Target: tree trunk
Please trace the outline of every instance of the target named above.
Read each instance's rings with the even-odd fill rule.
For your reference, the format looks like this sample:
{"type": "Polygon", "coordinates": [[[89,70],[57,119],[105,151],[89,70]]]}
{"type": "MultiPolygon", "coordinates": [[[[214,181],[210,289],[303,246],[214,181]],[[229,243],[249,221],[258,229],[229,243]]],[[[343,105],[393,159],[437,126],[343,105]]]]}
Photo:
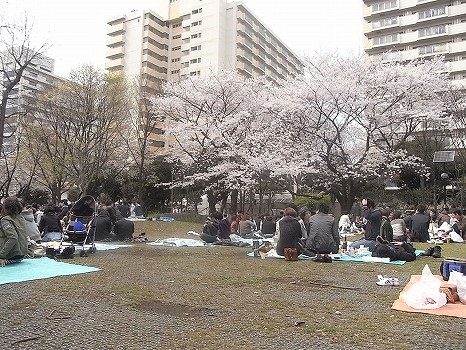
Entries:
{"type": "Polygon", "coordinates": [[[230,208],[229,212],[231,215],[235,215],[237,211],[238,207],[238,190],[235,189],[231,191],[230,197],[231,201],[230,204],[230,208]]]}

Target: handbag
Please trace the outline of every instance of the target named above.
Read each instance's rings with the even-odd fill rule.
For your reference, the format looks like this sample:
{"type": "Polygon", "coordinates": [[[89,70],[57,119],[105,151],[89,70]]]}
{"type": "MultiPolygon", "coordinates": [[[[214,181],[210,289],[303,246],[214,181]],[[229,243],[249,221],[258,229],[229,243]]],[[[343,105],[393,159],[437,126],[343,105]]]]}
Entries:
{"type": "Polygon", "coordinates": [[[284,248],[284,252],[285,260],[288,261],[298,261],[298,249],[296,248],[284,248]]]}

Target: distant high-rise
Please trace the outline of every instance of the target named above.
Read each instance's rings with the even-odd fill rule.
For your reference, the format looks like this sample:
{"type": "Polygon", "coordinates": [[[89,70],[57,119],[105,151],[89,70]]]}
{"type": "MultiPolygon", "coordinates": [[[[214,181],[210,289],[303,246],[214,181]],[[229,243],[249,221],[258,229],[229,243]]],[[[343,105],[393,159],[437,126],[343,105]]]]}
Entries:
{"type": "Polygon", "coordinates": [[[123,72],[127,76],[142,76],[147,75],[164,80],[176,80],[191,75],[197,75],[225,68],[236,69],[244,76],[264,75],[276,81],[301,72],[302,66],[297,56],[282,42],[256,17],[240,2],[228,2],[224,0],[167,0],[155,2],[157,9],[132,12],[128,14],[116,17],[108,22],[108,46],[106,70],[123,72]]]}
{"type": "Polygon", "coordinates": [[[363,0],[364,33],[365,37],[365,50],[368,55],[383,55],[384,59],[404,61],[436,55],[445,55],[446,71],[450,72],[450,79],[458,83],[466,83],[466,0],[363,0]]]}
{"type": "MultiPolygon", "coordinates": [[[[61,79],[54,74],[54,59],[39,53],[26,67],[23,72],[21,78],[8,95],[5,112],[5,123],[3,132],[4,136],[4,142],[3,147],[7,150],[13,149],[16,142],[16,131],[19,125],[18,121],[25,115],[28,100],[33,99],[37,92],[43,89],[48,88],[56,84],[61,79]]],[[[14,56],[8,51],[2,51],[0,54],[0,61],[2,62],[0,76],[3,79],[2,84],[2,91],[11,83],[11,79],[17,76],[17,72],[19,68],[17,60],[20,54],[14,56]]],[[[17,47],[17,52],[29,50],[27,56],[36,55],[33,51],[23,47],[17,47]]]]}

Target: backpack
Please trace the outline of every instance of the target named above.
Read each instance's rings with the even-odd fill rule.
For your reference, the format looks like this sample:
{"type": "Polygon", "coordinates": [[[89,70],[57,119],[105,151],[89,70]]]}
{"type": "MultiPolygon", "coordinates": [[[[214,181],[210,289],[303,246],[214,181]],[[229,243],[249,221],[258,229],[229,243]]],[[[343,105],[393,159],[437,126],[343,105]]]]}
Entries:
{"type": "Polygon", "coordinates": [[[449,278],[451,270],[452,271],[457,271],[463,274],[464,275],[466,275],[466,259],[456,259],[452,258],[450,259],[446,259],[441,263],[440,268],[440,272],[444,280],[447,281],[449,278]]]}
{"type": "Polygon", "coordinates": [[[389,242],[393,241],[393,229],[389,220],[389,219],[384,216],[382,216],[382,217],[379,234],[383,239],[389,241],[389,242]]]}

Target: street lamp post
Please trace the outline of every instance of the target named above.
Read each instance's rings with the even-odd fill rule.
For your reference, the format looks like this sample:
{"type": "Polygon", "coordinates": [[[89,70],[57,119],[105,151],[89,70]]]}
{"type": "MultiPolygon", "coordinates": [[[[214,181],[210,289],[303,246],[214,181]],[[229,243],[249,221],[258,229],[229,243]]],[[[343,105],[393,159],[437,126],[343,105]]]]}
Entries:
{"type": "Polygon", "coordinates": [[[440,176],[442,180],[443,185],[443,189],[444,205],[443,207],[446,208],[447,206],[447,201],[446,188],[449,177],[449,175],[447,173],[443,172],[440,176]]]}

